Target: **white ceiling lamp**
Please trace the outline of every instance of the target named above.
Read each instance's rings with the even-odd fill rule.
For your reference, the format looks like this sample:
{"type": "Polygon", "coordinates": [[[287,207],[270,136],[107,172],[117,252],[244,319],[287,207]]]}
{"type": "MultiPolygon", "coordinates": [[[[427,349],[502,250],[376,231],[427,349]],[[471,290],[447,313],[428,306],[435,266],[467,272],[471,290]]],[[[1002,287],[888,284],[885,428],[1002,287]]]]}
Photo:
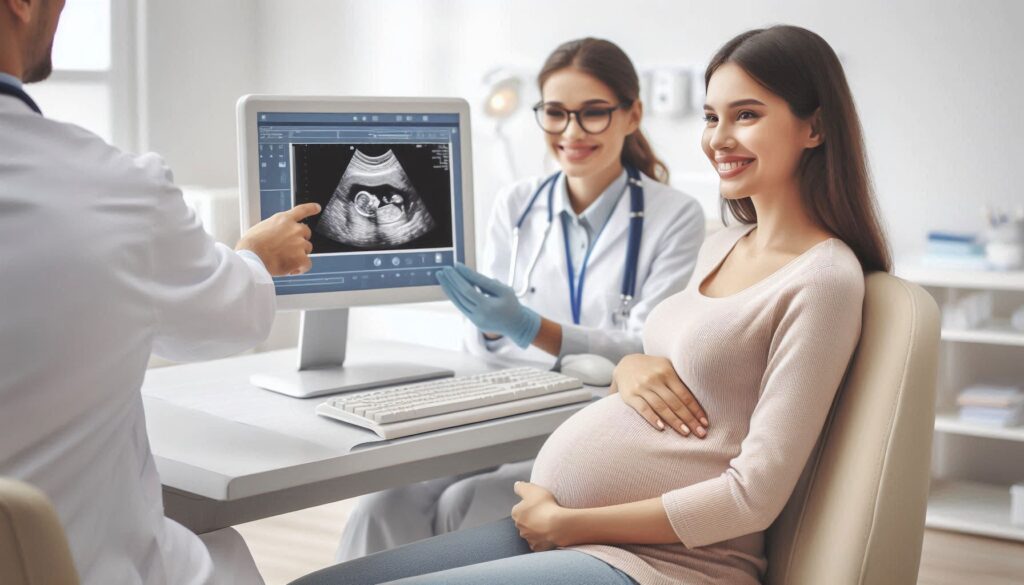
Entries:
{"type": "Polygon", "coordinates": [[[522,78],[507,68],[498,68],[487,73],[484,77],[483,81],[486,87],[486,94],[483,105],[484,113],[490,118],[500,123],[514,115],[521,105],[523,83],[522,78]]]}
{"type": "Polygon", "coordinates": [[[482,109],[485,116],[494,122],[495,133],[503,147],[510,175],[513,179],[519,177],[509,140],[502,130],[503,124],[517,113],[522,107],[524,88],[524,77],[514,70],[504,67],[498,67],[487,72],[482,79],[484,88],[483,94],[482,109]]]}

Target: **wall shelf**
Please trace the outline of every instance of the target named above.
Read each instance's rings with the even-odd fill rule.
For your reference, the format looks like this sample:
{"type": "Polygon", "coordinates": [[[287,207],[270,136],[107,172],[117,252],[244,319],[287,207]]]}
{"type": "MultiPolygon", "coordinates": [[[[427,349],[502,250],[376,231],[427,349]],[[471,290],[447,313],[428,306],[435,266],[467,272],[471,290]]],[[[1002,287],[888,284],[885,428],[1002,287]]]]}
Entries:
{"type": "Polygon", "coordinates": [[[907,265],[896,268],[895,275],[923,286],[934,287],[988,290],[999,290],[1020,291],[1024,290],[1024,271],[989,271],[967,270],[953,270],[924,267],[919,265],[907,265]]]}
{"type": "Polygon", "coordinates": [[[1014,346],[1024,346],[1024,333],[1010,328],[987,327],[976,329],[954,329],[946,328],[942,329],[941,337],[944,341],[968,343],[975,343],[1014,346]]]}
{"type": "Polygon", "coordinates": [[[945,482],[934,482],[929,496],[926,520],[926,527],[949,530],[984,536],[1024,541],[1024,526],[1010,524],[1010,493],[1009,486],[992,485],[965,481],[949,481],[945,482]]]}
{"type": "Polygon", "coordinates": [[[935,430],[939,432],[1013,441],[1024,442],[1024,427],[998,427],[962,421],[953,413],[941,413],[936,416],[935,430]]]}
{"type": "MultiPolygon", "coordinates": [[[[926,527],[1024,542],[1024,526],[1011,525],[1011,497],[1008,483],[1024,479],[1024,462],[1018,455],[1024,447],[1024,427],[998,427],[961,421],[955,412],[956,394],[969,384],[1024,379],[1024,348],[1024,332],[1013,329],[1008,322],[996,320],[974,329],[943,328],[939,368],[938,405],[934,428],[937,435],[934,443],[932,484],[928,501],[926,527]],[[979,443],[974,438],[986,439],[979,443]]],[[[965,292],[992,291],[1000,313],[1020,303],[1024,289],[1024,271],[1007,272],[942,269],[903,264],[894,272],[900,277],[926,287],[941,306],[963,296],[965,292]]]]}

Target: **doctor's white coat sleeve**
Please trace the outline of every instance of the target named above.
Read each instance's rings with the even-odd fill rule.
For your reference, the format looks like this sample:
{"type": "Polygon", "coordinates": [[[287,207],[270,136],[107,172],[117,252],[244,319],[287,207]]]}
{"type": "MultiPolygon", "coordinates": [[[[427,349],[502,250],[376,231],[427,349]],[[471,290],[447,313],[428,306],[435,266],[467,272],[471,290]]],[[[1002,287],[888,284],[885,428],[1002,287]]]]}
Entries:
{"type": "MultiPolygon", "coordinates": [[[[653,255],[649,256],[649,268],[643,281],[638,281],[637,298],[633,305],[626,330],[586,327],[570,324],[562,324],[562,341],[560,356],[580,354],[594,354],[603,356],[616,363],[626,355],[643,352],[642,332],[647,316],[654,307],[666,298],[684,289],[688,283],[695,267],[699,250],[704,240],[705,220],[702,208],[697,201],[687,198],[687,202],[667,218],[667,224],[662,226],[645,225],[644,236],[641,243],[641,258],[645,257],[644,248],[654,247],[653,255]]],[[[644,223],[663,219],[650,210],[644,223]]]]}
{"type": "Polygon", "coordinates": [[[153,221],[151,294],[154,304],[156,328],[152,350],[155,354],[175,362],[218,358],[244,351],[265,340],[273,323],[276,306],[275,290],[271,276],[255,254],[239,254],[228,247],[213,240],[194,213],[184,202],[181,191],[173,185],[170,171],[156,155],[142,155],[136,161],[154,181],[156,216],[153,221]]]}

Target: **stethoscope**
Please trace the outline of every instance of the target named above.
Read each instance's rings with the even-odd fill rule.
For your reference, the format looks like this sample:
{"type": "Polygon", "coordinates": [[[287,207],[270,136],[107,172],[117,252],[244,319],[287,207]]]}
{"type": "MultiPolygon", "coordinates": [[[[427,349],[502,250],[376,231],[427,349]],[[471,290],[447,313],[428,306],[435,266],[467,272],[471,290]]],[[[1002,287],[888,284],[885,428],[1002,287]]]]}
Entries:
{"type": "Polygon", "coordinates": [[[0,95],[6,95],[14,97],[20,100],[36,113],[41,115],[41,110],[30,96],[20,88],[3,81],[0,81],[0,95]]]}
{"type": "MultiPolygon", "coordinates": [[[[553,209],[554,189],[562,173],[558,172],[545,179],[533,194],[517,220],[512,233],[512,250],[508,280],[518,298],[525,297],[530,291],[530,280],[553,224],[553,209]],[[520,232],[523,224],[539,196],[547,189],[547,223],[539,245],[527,265],[523,286],[516,288],[515,276],[520,244],[520,232]]],[[[626,259],[622,282],[619,307],[612,314],[612,321],[617,327],[625,328],[628,321],[635,292],[639,251],[643,228],[644,206],[644,193],[639,170],[626,164],[627,182],[630,193],[630,215],[626,259]]],[[[568,234],[564,233],[570,300],[574,324],[580,324],[583,287],[590,253],[595,247],[599,231],[584,258],[577,283],[571,258],[568,234]]]]}

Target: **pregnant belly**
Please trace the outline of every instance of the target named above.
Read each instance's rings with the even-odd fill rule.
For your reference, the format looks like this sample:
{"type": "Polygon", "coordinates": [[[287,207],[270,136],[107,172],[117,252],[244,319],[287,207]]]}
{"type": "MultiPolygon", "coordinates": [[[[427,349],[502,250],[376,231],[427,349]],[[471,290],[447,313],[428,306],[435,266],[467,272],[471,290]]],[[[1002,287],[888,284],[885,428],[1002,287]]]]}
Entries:
{"type": "Polygon", "coordinates": [[[599,507],[648,499],[720,473],[722,465],[729,460],[707,450],[711,443],[682,437],[672,431],[659,431],[650,426],[640,415],[622,401],[618,394],[613,394],[585,408],[571,417],[553,432],[541,449],[534,464],[531,481],[551,491],[560,505],[571,508],[599,507]]]}

